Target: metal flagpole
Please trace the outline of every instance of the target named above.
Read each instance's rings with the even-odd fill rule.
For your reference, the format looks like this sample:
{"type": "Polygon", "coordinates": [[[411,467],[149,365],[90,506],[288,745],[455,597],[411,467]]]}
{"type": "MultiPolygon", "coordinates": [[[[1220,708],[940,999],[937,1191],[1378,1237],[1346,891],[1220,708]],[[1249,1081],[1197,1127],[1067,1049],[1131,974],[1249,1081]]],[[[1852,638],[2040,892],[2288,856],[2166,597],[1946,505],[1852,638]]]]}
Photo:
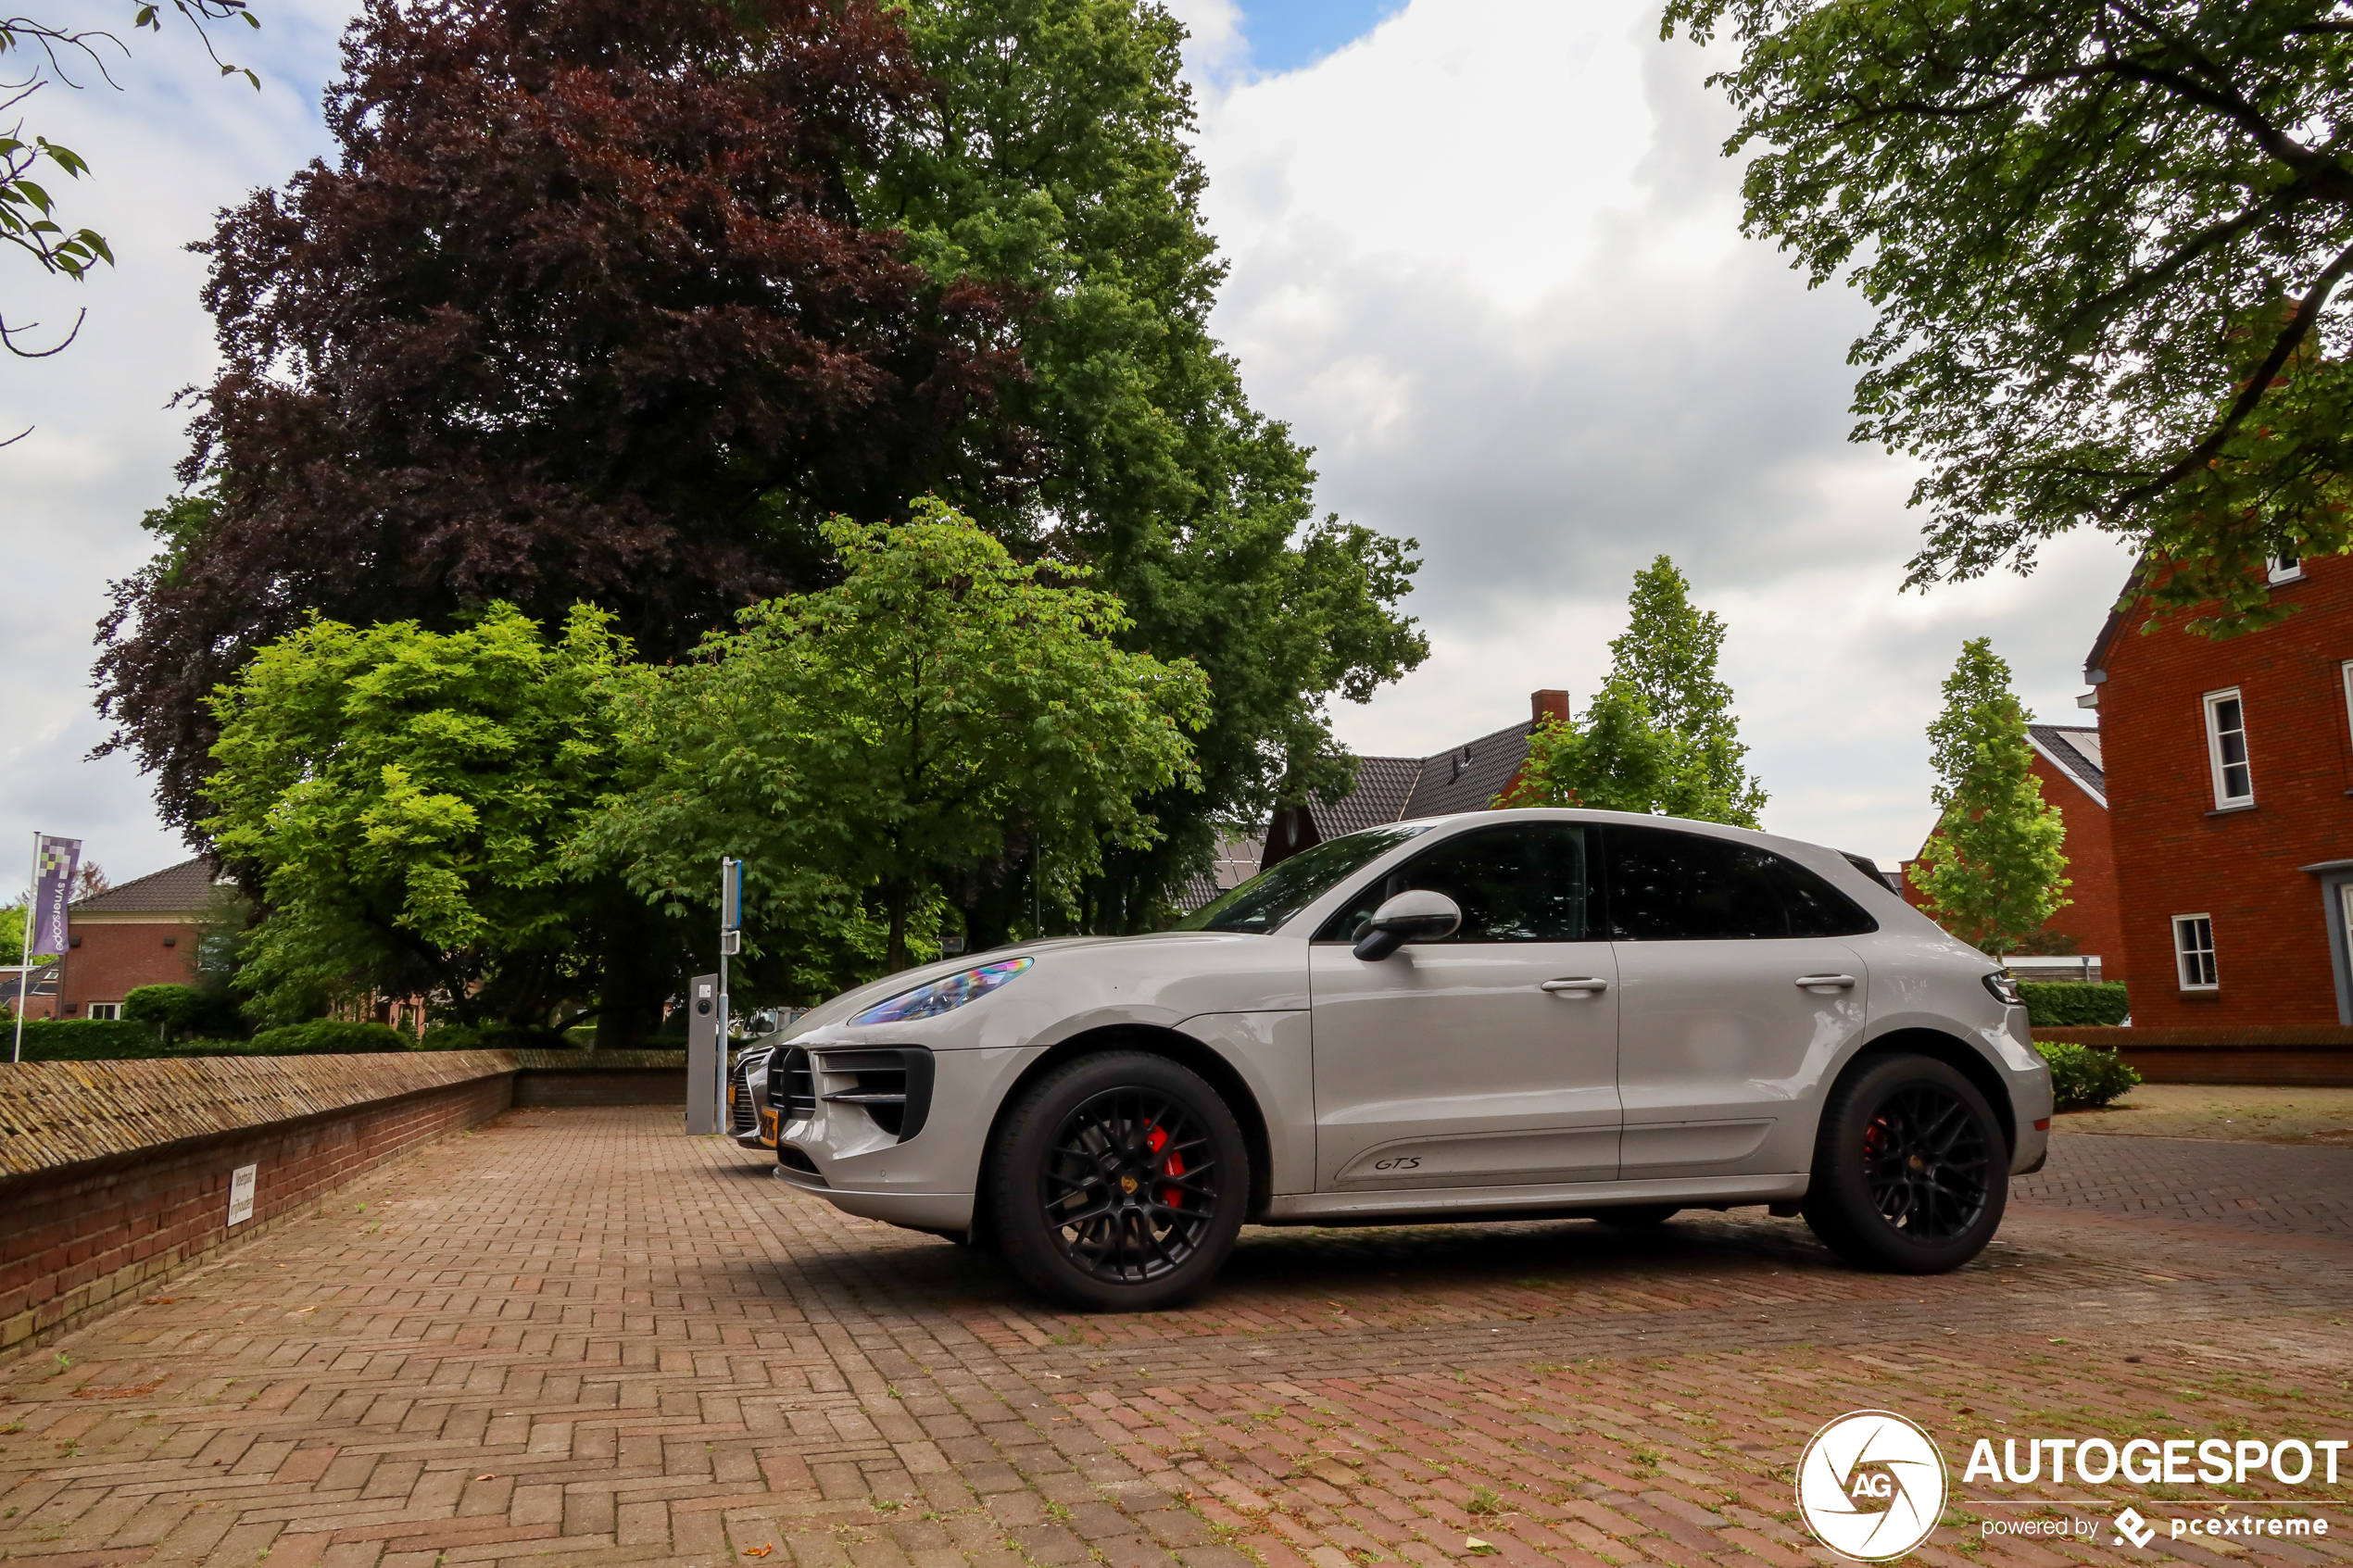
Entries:
{"type": "Polygon", "coordinates": [[[11,1055],[12,1064],[20,1062],[22,1034],[27,998],[31,942],[34,919],[35,890],[38,881],[41,834],[36,829],[32,835],[32,851],[22,921],[19,960],[19,984],[11,1055]]]}
{"type": "Polygon", "coordinates": [[[717,1010],[717,1043],[714,1054],[719,1076],[715,1104],[724,1113],[730,1072],[729,1049],[730,1010],[728,958],[739,949],[740,939],[742,860],[723,857],[717,1010]]]}

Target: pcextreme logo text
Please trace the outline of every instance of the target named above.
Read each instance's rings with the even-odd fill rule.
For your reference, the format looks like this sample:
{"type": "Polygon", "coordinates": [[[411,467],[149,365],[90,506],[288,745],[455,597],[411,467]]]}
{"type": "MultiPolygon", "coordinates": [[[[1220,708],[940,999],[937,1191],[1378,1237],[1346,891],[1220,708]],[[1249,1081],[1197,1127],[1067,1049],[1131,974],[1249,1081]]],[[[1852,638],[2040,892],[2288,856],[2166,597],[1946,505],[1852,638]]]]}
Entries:
{"type": "MultiPolygon", "coordinates": [[[[1959,1498],[1959,1505],[1975,1510],[2089,1508],[2090,1516],[1984,1517],[1979,1528],[1983,1537],[2066,1537],[2138,1552],[2158,1538],[2238,1541],[2327,1537],[2332,1524],[2318,1509],[2341,1499],[2315,1493],[2336,1486],[2340,1460],[2353,1440],[2293,1437],[2125,1438],[2023,1437],[1976,1440],[1960,1480],[1964,1492],[1991,1485],[2054,1485],[2070,1489],[2108,1488],[2114,1495],[2048,1499],[1959,1498]],[[2170,1500],[2163,1504],[2133,1491],[2147,1486],[2243,1486],[2262,1480],[2306,1495],[2259,1500],[2222,1498],[2170,1500]],[[2187,1512],[2152,1520],[2141,1510],[2161,1506],[2187,1512]]],[[[1802,1451],[1796,1477],[1797,1503],[1809,1531],[1833,1552],[1857,1562],[1881,1562],[1909,1552],[1934,1535],[1947,1502],[1949,1480],[1942,1452],[1925,1427],[1894,1411],[1851,1411],[1819,1428],[1802,1451]]]]}

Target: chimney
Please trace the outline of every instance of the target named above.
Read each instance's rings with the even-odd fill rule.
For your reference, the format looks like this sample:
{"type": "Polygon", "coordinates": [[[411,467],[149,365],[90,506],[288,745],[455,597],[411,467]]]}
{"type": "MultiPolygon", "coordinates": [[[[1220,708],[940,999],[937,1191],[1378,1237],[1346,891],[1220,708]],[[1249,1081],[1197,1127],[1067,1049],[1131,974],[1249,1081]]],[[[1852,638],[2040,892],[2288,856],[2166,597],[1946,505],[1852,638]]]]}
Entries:
{"type": "Polygon", "coordinates": [[[1565,723],[1571,719],[1568,693],[1564,690],[1537,690],[1531,694],[1531,722],[1540,727],[1548,717],[1556,719],[1565,723]]]}

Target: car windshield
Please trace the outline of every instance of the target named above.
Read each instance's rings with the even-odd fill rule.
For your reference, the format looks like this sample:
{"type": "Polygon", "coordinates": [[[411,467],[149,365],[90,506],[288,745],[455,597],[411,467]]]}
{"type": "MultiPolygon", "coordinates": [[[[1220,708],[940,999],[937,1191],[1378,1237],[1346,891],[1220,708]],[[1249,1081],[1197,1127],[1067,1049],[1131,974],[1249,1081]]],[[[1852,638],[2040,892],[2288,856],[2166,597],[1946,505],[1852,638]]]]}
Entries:
{"type": "Polygon", "coordinates": [[[1427,824],[1396,824],[1365,830],[1326,842],[1289,858],[1178,922],[1176,929],[1259,934],[1275,931],[1341,880],[1398,846],[1428,831],[1427,824]]]}

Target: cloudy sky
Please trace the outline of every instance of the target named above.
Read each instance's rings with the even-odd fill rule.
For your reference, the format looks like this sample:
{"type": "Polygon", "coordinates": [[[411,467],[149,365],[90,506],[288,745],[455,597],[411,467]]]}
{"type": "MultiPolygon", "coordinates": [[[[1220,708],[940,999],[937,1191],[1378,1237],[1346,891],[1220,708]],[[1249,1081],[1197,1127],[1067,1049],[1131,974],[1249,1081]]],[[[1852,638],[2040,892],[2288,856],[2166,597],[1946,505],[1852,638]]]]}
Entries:
{"type": "MultiPolygon", "coordinates": [[[[1632,571],[1664,550],[1730,627],[1726,663],[1775,830],[1894,860],[1910,854],[1931,822],[1923,730],[1961,640],[1990,633],[2041,718],[2075,722],[2081,661],[2126,565],[2118,546],[2085,536],[2051,550],[2036,576],[1899,595],[1917,532],[1906,462],[1846,445],[1847,345],[1865,318],[1843,288],[1808,292],[1768,246],[1738,236],[1737,167],[1718,156],[1730,116],[1704,86],[1705,54],[1656,37],[1655,0],[1180,0],[1202,113],[1209,219],[1233,266],[1215,321],[1258,404],[1317,448],[1325,508],[1420,542],[1425,566],[1410,608],[1430,633],[1433,657],[1403,684],[1334,714],[1342,738],[1361,752],[1427,753],[1527,716],[1529,690],[1565,685],[1580,703],[1605,667],[1632,571]]],[[[107,586],[148,554],[138,517],[168,494],[184,442],[172,395],[210,373],[209,321],[196,303],[202,264],[181,250],[220,207],[328,150],[316,107],[347,6],[336,0],[264,0],[265,30],[222,36],[224,52],[261,71],[262,92],[218,79],[186,38],[149,42],[114,72],[124,91],[44,89],[36,127],[88,157],[95,175],[70,189],[71,217],[108,234],[120,265],[82,286],[41,285],[3,257],[7,320],[56,325],[88,308],[81,339],[57,358],[0,361],[0,435],[33,431],[0,455],[0,542],[10,568],[0,629],[0,862],[35,829],[78,835],[120,881],[183,857],[128,762],[83,759],[106,731],[89,707],[90,640],[107,586]]]]}

